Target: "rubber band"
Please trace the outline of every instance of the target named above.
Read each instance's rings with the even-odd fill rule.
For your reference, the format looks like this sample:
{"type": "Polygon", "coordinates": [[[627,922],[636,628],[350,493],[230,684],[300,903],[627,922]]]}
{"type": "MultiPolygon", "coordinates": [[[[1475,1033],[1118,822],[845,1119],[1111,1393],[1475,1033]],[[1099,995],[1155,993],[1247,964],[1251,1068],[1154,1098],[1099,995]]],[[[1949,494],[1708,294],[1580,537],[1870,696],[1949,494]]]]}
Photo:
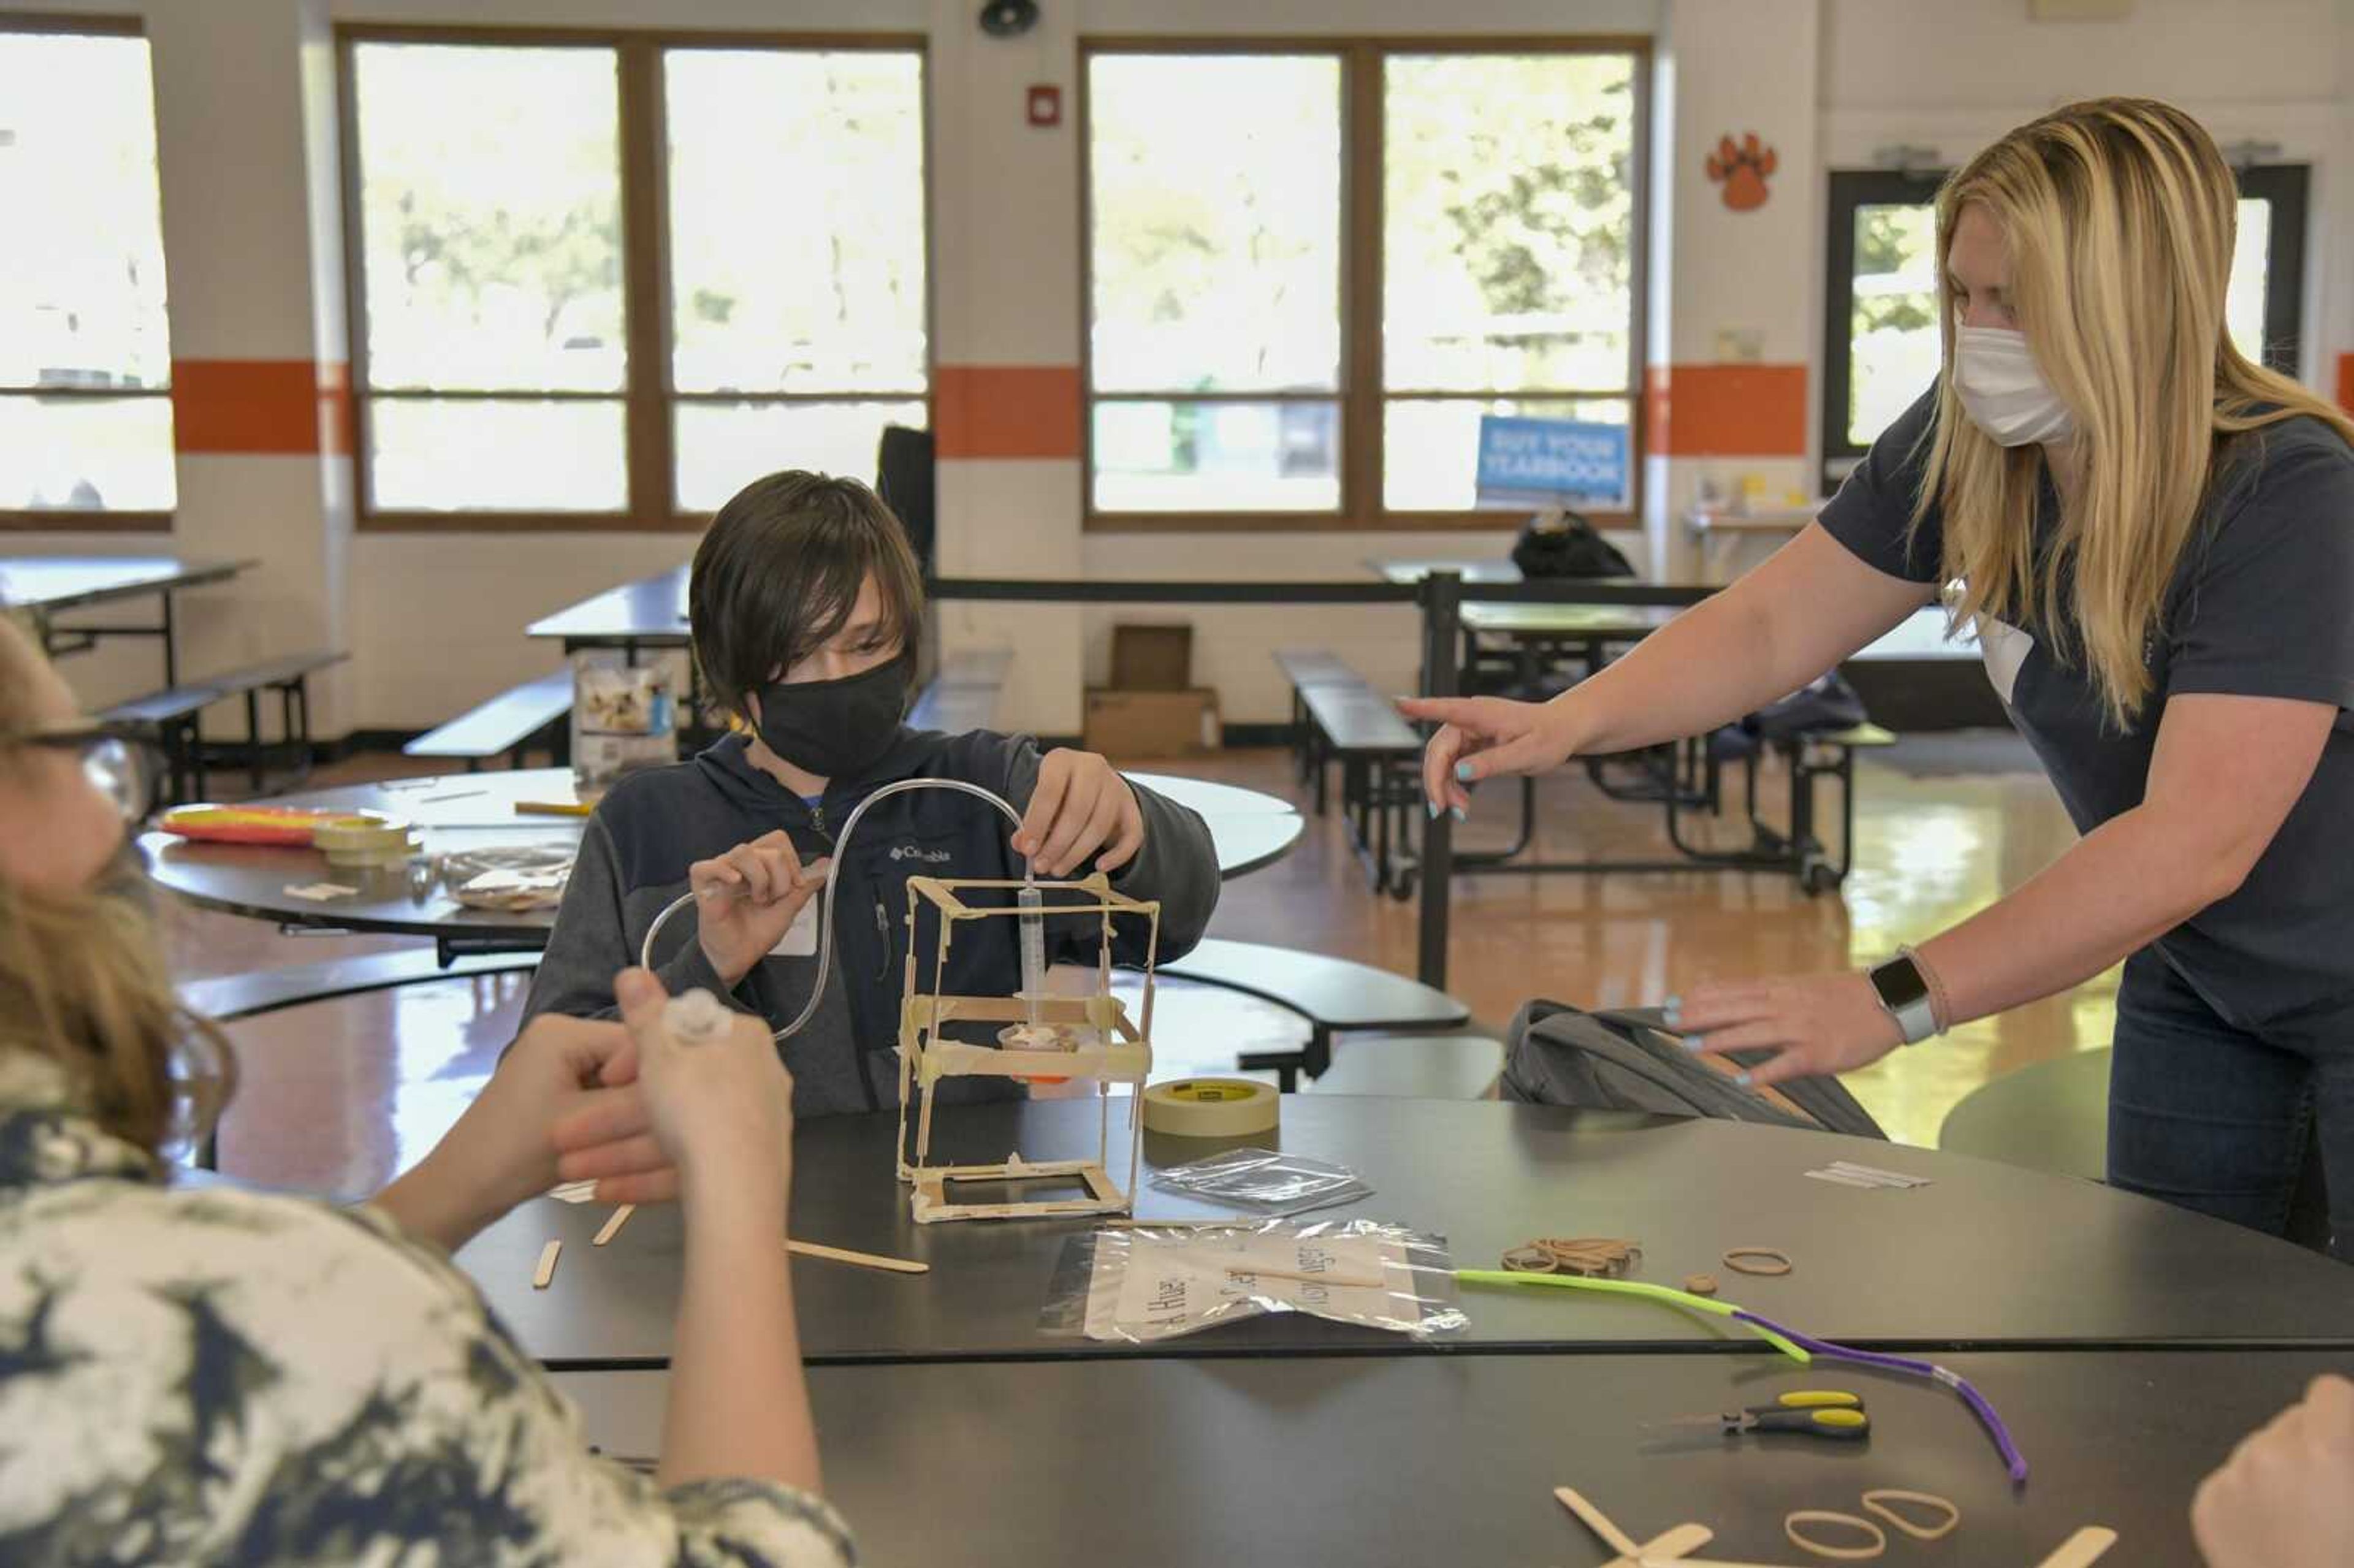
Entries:
{"type": "Polygon", "coordinates": [[[1828,1510],[1809,1510],[1794,1511],[1785,1518],[1785,1534],[1793,1544],[1817,1556],[1838,1561],[1870,1561],[1883,1555],[1888,1546],[1885,1532],[1866,1518],[1828,1510]],[[1849,1528],[1870,1535],[1872,1544],[1867,1547],[1831,1545],[1811,1539],[1798,1528],[1803,1523],[1849,1528]]]}
{"type": "Polygon", "coordinates": [[[1548,1254],[1553,1260],[1558,1270],[1593,1277],[1616,1277],[1629,1271],[1641,1255],[1639,1244],[1617,1238],[1583,1237],[1575,1238],[1540,1238],[1527,1245],[1548,1254]]]}
{"type": "Polygon", "coordinates": [[[1556,1271],[1557,1262],[1553,1255],[1543,1246],[1532,1244],[1509,1250],[1502,1255],[1501,1265],[1505,1270],[1518,1273],[1550,1274],[1556,1271]]]}
{"type": "Polygon", "coordinates": [[[1862,1494],[1861,1505],[1866,1511],[1874,1514],[1913,1539],[1923,1542],[1933,1542],[1942,1539],[1957,1528],[1961,1520],[1961,1511],[1956,1504],[1946,1498],[1924,1492],[1894,1489],[1880,1489],[1862,1494]],[[1924,1529],[1889,1506],[1889,1502],[1905,1502],[1945,1509],[1948,1517],[1942,1525],[1934,1529],[1924,1529]]]}
{"type": "Polygon", "coordinates": [[[1721,1260],[1726,1267],[1741,1274],[1768,1277],[1776,1277],[1793,1273],[1794,1264],[1787,1254],[1776,1248],[1758,1246],[1742,1246],[1727,1250],[1721,1260]],[[1771,1259],[1779,1263],[1780,1267],[1761,1266],[1744,1259],[1771,1259]]]}

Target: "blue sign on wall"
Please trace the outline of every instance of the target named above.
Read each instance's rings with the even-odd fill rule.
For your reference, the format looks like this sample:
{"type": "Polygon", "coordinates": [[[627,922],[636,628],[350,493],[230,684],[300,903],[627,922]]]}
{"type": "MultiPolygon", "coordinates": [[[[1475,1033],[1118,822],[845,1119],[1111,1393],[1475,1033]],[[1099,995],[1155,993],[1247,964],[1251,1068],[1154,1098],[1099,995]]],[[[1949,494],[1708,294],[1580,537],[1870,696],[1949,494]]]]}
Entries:
{"type": "Polygon", "coordinates": [[[1629,433],[1628,426],[1548,418],[1486,415],[1480,418],[1477,475],[1478,501],[1483,504],[1546,504],[1573,502],[1624,507],[1628,497],[1629,433]]]}

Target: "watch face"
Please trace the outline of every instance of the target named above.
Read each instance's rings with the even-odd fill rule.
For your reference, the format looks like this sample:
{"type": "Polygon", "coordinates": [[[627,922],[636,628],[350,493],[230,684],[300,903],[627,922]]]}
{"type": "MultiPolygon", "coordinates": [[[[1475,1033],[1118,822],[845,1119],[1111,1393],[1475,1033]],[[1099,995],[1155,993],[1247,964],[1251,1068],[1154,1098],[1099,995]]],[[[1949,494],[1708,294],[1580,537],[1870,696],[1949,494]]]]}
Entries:
{"type": "Polygon", "coordinates": [[[1908,959],[1897,959],[1872,969],[1869,977],[1886,1007],[1898,1012],[1925,1001],[1929,997],[1926,983],[1918,968],[1908,959]]]}

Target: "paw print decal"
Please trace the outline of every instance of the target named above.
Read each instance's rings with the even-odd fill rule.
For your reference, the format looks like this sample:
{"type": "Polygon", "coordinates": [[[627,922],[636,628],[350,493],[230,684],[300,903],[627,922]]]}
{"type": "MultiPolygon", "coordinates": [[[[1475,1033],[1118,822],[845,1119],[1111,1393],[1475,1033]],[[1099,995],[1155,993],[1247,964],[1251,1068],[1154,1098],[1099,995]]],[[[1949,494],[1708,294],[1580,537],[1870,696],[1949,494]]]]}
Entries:
{"type": "Polygon", "coordinates": [[[1737,145],[1729,133],[1721,138],[1717,151],[1706,159],[1706,171],[1712,182],[1721,184],[1723,205],[1735,211],[1755,210],[1768,200],[1767,178],[1775,173],[1778,160],[1773,147],[1762,145],[1755,132],[1748,132],[1737,145]]]}

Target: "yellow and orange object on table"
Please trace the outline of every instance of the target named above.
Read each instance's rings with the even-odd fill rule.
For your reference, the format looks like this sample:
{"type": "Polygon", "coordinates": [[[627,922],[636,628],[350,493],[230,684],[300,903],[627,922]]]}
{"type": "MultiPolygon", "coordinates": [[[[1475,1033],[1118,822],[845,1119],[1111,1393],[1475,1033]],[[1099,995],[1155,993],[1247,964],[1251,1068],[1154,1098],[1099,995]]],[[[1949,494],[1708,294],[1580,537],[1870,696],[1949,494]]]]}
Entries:
{"type": "Polygon", "coordinates": [[[320,850],[332,863],[374,864],[404,859],[422,847],[412,823],[380,811],[310,809],[281,806],[196,804],[175,808],[164,813],[157,824],[164,832],[196,842],[320,850]]]}

